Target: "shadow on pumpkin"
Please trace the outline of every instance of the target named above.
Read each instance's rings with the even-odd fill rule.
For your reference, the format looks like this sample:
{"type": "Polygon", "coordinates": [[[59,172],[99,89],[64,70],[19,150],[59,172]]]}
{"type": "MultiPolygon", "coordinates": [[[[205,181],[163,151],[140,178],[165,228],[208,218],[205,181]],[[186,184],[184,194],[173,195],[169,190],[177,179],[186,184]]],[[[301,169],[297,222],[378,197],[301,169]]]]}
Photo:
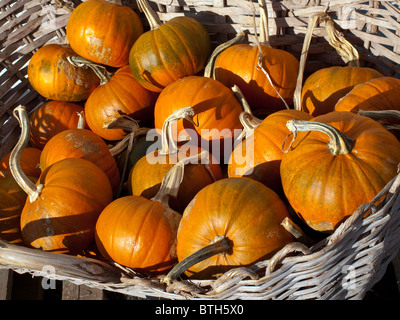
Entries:
{"type": "MultiPolygon", "coordinates": [[[[64,109],[63,113],[66,114],[68,109],[79,111],[84,111],[84,107],[77,102],[73,103],[69,106],[68,102],[58,102],[49,100],[39,105],[36,109],[34,109],[30,116],[30,129],[31,127],[30,142],[38,148],[42,149],[49,139],[58,133],[70,127],[71,120],[64,118],[60,115],[60,108],[64,109]],[[56,112],[57,116],[52,115],[56,112]],[[68,123],[65,121],[68,120],[68,123]]],[[[88,125],[85,122],[85,128],[89,129],[88,125]]],[[[78,122],[78,115],[75,121],[78,122]]]]}
{"type": "MultiPolygon", "coordinates": [[[[128,266],[123,264],[118,261],[115,261],[116,262],[121,264],[134,270],[144,274],[156,276],[166,274],[177,262],[177,258],[169,260],[163,262],[148,266],[144,268],[136,268],[133,266],[128,266]]],[[[105,248],[101,240],[96,236],[96,238],[95,243],[98,251],[99,251],[102,258],[109,261],[114,261],[113,258],[111,257],[105,248]]]]}
{"type": "Polygon", "coordinates": [[[307,90],[303,95],[301,102],[302,110],[312,115],[312,116],[316,116],[328,113],[334,111],[335,106],[339,99],[346,95],[354,86],[348,86],[350,87],[343,88],[334,92],[322,100],[317,99],[311,90],[307,90]]]}
{"type": "Polygon", "coordinates": [[[22,235],[25,245],[41,249],[45,251],[60,253],[75,254],[87,248],[94,238],[94,233],[97,214],[90,212],[86,213],[78,214],[61,217],[57,217],[43,218],[28,222],[21,230],[22,235]]]}
{"type": "Polygon", "coordinates": [[[237,168],[236,174],[240,176],[246,177],[254,180],[260,182],[277,193],[281,198],[284,197],[280,175],[280,168],[281,160],[274,160],[272,161],[264,162],[252,167],[241,168],[237,168]]]}
{"type": "MultiPolygon", "coordinates": [[[[338,103],[338,111],[346,110],[357,114],[359,110],[368,111],[391,110],[400,110],[400,104],[397,97],[398,95],[398,90],[394,89],[390,89],[390,90],[378,92],[375,95],[361,101],[362,102],[357,101],[354,106],[351,100],[348,105],[343,100],[342,105],[338,103]]],[[[390,118],[377,119],[377,121],[383,125],[387,124],[391,124],[400,125],[400,119],[390,118]]],[[[400,130],[395,128],[388,130],[392,133],[399,139],[400,137],[400,130]]]]}
{"type": "MultiPolygon", "coordinates": [[[[248,82],[238,75],[228,70],[220,68],[216,68],[215,73],[222,79],[226,79],[227,83],[224,84],[228,87],[231,87],[236,84],[242,92],[252,110],[258,110],[261,116],[265,117],[269,114],[279,110],[285,109],[285,106],[282,100],[278,97],[274,97],[269,95],[265,93],[263,88],[259,86],[255,80],[251,80],[248,82]]],[[[275,82],[272,78],[274,85],[277,90],[283,90],[275,82]]],[[[291,99],[290,101],[286,101],[290,106],[293,102],[291,99]]]]}

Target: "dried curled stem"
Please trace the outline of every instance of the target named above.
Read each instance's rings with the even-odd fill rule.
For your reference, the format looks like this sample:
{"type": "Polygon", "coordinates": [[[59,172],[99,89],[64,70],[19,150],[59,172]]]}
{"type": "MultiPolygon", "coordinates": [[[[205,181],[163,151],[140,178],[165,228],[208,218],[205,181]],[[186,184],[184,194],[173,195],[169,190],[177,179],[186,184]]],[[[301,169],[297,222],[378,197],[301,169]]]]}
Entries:
{"type": "Polygon", "coordinates": [[[203,248],[182,260],[161,280],[168,285],[169,285],[175,280],[184,272],[192,266],[196,264],[201,261],[218,254],[230,251],[232,247],[231,241],[225,236],[217,236],[211,244],[203,248]]]}
{"type": "Polygon", "coordinates": [[[173,124],[179,120],[183,119],[187,120],[196,126],[198,125],[193,121],[193,116],[195,115],[195,111],[191,106],[179,109],[174,112],[164,121],[162,129],[161,138],[161,149],[159,153],[161,155],[176,154],[178,151],[177,141],[174,139],[173,130],[173,124]]]}
{"type": "Polygon", "coordinates": [[[293,140],[296,138],[297,132],[318,131],[323,133],[327,135],[330,140],[328,144],[328,148],[333,155],[347,154],[351,152],[354,144],[353,140],[346,136],[340,131],[334,127],[330,125],[323,123],[314,121],[298,120],[293,119],[288,121],[286,125],[290,132],[294,134],[293,140]]]}
{"type": "Polygon", "coordinates": [[[30,134],[30,129],[29,118],[26,110],[24,106],[20,105],[14,109],[13,112],[14,117],[18,120],[21,128],[21,132],[20,137],[17,143],[11,152],[9,162],[10,169],[12,174],[14,178],[18,184],[28,195],[30,202],[36,201],[40,194],[44,186],[42,184],[36,185],[31,181],[23,171],[21,167],[20,162],[21,155],[24,149],[28,145],[30,134]]]}

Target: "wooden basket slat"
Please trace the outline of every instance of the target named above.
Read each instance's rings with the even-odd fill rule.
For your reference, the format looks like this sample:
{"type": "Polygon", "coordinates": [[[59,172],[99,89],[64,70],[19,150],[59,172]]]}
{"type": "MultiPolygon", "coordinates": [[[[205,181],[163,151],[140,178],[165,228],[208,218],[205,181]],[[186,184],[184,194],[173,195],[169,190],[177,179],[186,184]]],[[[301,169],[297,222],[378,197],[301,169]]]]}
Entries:
{"type": "Polygon", "coordinates": [[[33,20],[28,21],[24,26],[24,28],[19,28],[14,30],[14,32],[8,34],[6,41],[4,42],[4,46],[9,46],[27,37],[27,36],[31,36],[35,39],[39,36],[41,35],[39,34],[38,34],[36,30],[40,30],[42,23],[43,19],[44,18],[39,15],[33,20]]]}
{"type": "Polygon", "coordinates": [[[23,23],[30,20],[35,19],[39,14],[37,10],[37,8],[31,8],[27,10],[22,12],[18,17],[16,17],[10,21],[8,21],[4,23],[0,20],[2,22],[0,28],[0,41],[1,41],[5,38],[11,33],[14,32],[9,30],[12,30],[18,27],[23,23]]]}
{"type": "MultiPolygon", "coordinates": [[[[17,60],[15,64],[8,68],[6,72],[0,76],[0,83],[4,83],[16,74],[20,72],[19,78],[20,77],[23,77],[23,73],[20,73],[22,72],[27,71],[22,68],[29,62],[30,58],[29,56],[25,55],[26,56],[22,56],[19,60],[17,60]]],[[[1,95],[5,92],[0,91],[0,95],[1,95]]]]}

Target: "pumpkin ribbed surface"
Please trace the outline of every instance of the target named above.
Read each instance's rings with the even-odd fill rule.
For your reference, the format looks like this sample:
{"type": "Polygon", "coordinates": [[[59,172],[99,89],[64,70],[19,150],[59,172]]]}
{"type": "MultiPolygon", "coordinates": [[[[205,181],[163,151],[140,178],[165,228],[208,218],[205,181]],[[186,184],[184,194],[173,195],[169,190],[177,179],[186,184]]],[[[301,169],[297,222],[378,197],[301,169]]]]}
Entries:
{"type": "Polygon", "coordinates": [[[337,101],[348,93],[356,85],[375,78],[384,76],[379,72],[373,69],[364,67],[357,67],[347,66],[343,67],[339,66],[335,66],[318,70],[309,76],[304,83],[301,94],[301,106],[303,111],[307,112],[313,116],[321,115],[333,111],[337,101]]]}
{"type": "Polygon", "coordinates": [[[104,207],[112,201],[112,189],[106,174],[97,166],[87,160],[76,158],[68,158],[57,162],[44,171],[37,183],[43,184],[44,186],[37,200],[31,203],[28,197],[21,215],[21,228],[24,244],[47,251],[62,253],[76,253],[86,248],[94,239],[95,226],[97,219],[104,207]]]}
{"type": "Polygon", "coordinates": [[[400,162],[400,143],[394,136],[374,120],[348,112],[333,112],[314,118],[312,122],[319,122],[329,124],[351,139],[351,147],[348,153],[334,154],[327,134],[317,131],[299,132],[291,148],[283,157],[281,164],[281,175],[284,192],[294,210],[302,217],[307,224],[314,229],[320,231],[332,232],[343,220],[354,212],[361,204],[371,201],[380,190],[396,175],[398,163],[400,162]]]}
{"type": "MultiPolygon", "coordinates": [[[[20,226],[20,219],[22,210],[26,201],[27,195],[23,189],[19,186],[10,172],[4,171],[0,171],[0,239],[5,240],[11,243],[23,244],[20,226]]],[[[32,182],[36,182],[37,178],[27,176],[32,182]]]]}
{"type": "Polygon", "coordinates": [[[84,112],[84,107],[78,104],[64,101],[47,101],[39,106],[30,116],[30,143],[38,148],[42,149],[51,137],[60,132],[67,129],[74,129],[78,127],[79,119],[78,113],[84,112]]]}
{"type": "Polygon", "coordinates": [[[120,179],[120,173],[116,161],[112,156],[106,143],[97,135],[91,131],[86,129],[71,129],[62,131],[50,139],[42,151],[40,159],[40,167],[43,170],[60,160],[67,158],[82,158],[90,161],[95,164],[104,171],[109,179],[114,191],[118,190],[120,179]]]}
{"type": "Polygon", "coordinates": [[[99,84],[99,79],[92,70],[80,68],[74,66],[68,62],[67,57],[77,55],[68,45],[49,44],[42,47],[36,51],[30,60],[27,71],[28,75],[28,79],[33,88],[41,95],[46,98],[52,100],[75,102],[82,101],[88,98],[90,94],[99,84]]]}
{"type": "Polygon", "coordinates": [[[90,0],[82,3],[76,7],[69,18],[67,26],[67,38],[72,48],[81,56],[94,62],[114,67],[121,67],[128,64],[129,52],[133,44],[143,32],[143,26],[139,17],[133,9],[125,6],[121,6],[102,0],[90,0]]]}
{"type": "Polygon", "coordinates": [[[99,218],[96,225],[96,243],[101,253],[105,256],[125,266],[150,272],[156,272],[171,267],[172,263],[176,261],[175,249],[170,249],[175,240],[175,233],[168,220],[164,215],[165,209],[160,202],[149,200],[139,196],[126,196],[115,200],[104,209],[99,218]]]}
{"type": "Polygon", "coordinates": [[[118,69],[107,82],[97,87],[88,98],[85,104],[85,115],[87,123],[91,130],[100,136],[104,139],[113,141],[120,140],[127,135],[127,132],[119,128],[104,128],[108,123],[124,114],[140,122],[141,125],[151,122],[153,118],[154,106],[157,96],[154,92],[149,91],[139,84],[132,75],[128,65],[118,69]]]}
{"type": "Polygon", "coordinates": [[[205,67],[208,58],[211,52],[211,42],[207,31],[202,24],[190,17],[175,17],[157,28],[153,30],[143,33],[133,45],[129,57],[129,64],[133,74],[137,81],[146,88],[152,91],[159,92],[169,84],[177,80],[186,76],[195,75],[205,67]]]}
{"type": "Polygon", "coordinates": [[[271,78],[271,83],[259,66],[259,50],[257,46],[253,46],[246,44],[239,44],[228,48],[221,53],[218,57],[215,64],[215,79],[221,82],[229,88],[236,84],[239,87],[249,104],[251,108],[255,110],[259,109],[271,112],[286,108],[284,103],[279,96],[280,95],[290,106],[293,102],[293,95],[296,85],[297,75],[299,67],[299,61],[291,54],[283,50],[277,49],[262,45],[261,50],[263,56],[262,65],[265,70],[271,78]]]}
{"type": "Polygon", "coordinates": [[[288,212],[283,202],[276,193],[259,182],[246,178],[227,178],[218,181],[202,189],[189,204],[184,213],[178,230],[177,241],[177,252],[179,261],[213,242],[217,236],[226,236],[232,243],[232,252],[221,255],[216,255],[196,264],[187,271],[188,274],[197,278],[207,278],[234,267],[249,265],[261,259],[266,259],[286,244],[293,241],[293,237],[280,224],[283,219],[288,216],[288,212]]]}
{"type": "MultiPolygon", "coordinates": [[[[197,135],[194,138],[193,133],[186,133],[186,135],[191,136],[193,140],[197,137],[197,142],[200,143],[199,136],[206,141],[232,138],[236,134],[235,129],[242,130],[242,126],[239,120],[239,116],[243,109],[231,90],[218,81],[211,78],[199,76],[190,76],[178,80],[165,88],[160,94],[155,105],[155,128],[161,130],[166,119],[176,110],[190,106],[194,109],[193,120],[199,124],[196,126],[184,119],[176,122],[173,126],[173,132],[176,132],[178,136],[185,133],[185,129],[191,129],[197,135]]],[[[174,139],[178,139],[175,135],[174,139]]]]}

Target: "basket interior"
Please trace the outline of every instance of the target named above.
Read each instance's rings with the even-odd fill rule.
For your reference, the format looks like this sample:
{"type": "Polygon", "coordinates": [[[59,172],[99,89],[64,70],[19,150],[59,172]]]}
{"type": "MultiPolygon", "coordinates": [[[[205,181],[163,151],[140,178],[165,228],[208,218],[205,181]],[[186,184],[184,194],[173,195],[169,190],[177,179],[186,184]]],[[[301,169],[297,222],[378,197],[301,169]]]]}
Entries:
{"type": "MultiPolygon", "coordinates": [[[[17,105],[24,104],[29,112],[46,100],[32,89],[27,78],[27,66],[33,53],[43,45],[51,42],[64,43],[66,39],[66,26],[71,9],[83,1],[73,0],[3,0],[1,4],[0,25],[0,158],[10,151],[16,142],[19,132],[18,124],[12,116],[12,111],[17,105]]],[[[332,17],[338,28],[359,52],[361,65],[375,68],[384,75],[400,77],[400,22],[399,1],[351,1],[347,0],[337,1],[333,0],[329,2],[328,14],[332,17]]],[[[243,30],[247,33],[246,41],[254,44],[259,33],[257,29],[259,21],[258,5],[256,0],[158,0],[149,2],[162,21],[167,21],[179,15],[191,16],[203,23],[210,35],[214,47],[234,37],[239,30],[243,30]]],[[[287,50],[299,58],[309,17],[325,9],[329,1],[293,0],[291,1],[267,1],[269,21],[269,34],[271,45],[276,48],[287,50]]],[[[335,65],[344,65],[343,60],[329,44],[326,39],[325,29],[320,26],[315,29],[313,39],[308,53],[305,76],[320,68],[335,65]]],[[[146,29],[148,24],[142,12],[139,11],[135,0],[126,0],[121,3],[131,7],[141,16],[146,29]]]]}

